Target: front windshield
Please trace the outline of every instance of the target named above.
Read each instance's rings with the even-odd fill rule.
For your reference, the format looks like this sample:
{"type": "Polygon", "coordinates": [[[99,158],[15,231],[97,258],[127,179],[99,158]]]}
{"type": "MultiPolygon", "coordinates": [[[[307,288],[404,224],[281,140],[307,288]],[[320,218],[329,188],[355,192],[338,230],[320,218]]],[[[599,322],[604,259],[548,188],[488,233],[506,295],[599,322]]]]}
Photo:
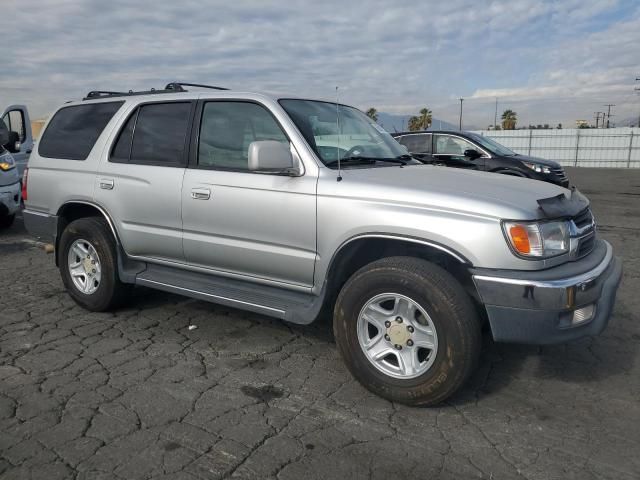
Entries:
{"type": "Polygon", "coordinates": [[[411,159],[406,148],[393,139],[385,130],[360,111],[352,107],[327,102],[295,99],[284,99],[279,102],[323,163],[330,167],[337,167],[338,157],[342,162],[343,167],[368,165],[381,166],[403,163],[420,163],[411,159]]]}
{"type": "Polygon", "coordinates": [[[498,155],[505,156],[513,156],[517,154],[510,149],[487,137],[475,134],[469,134],[473,139],[475,141],[485,148],[498,155]]]}

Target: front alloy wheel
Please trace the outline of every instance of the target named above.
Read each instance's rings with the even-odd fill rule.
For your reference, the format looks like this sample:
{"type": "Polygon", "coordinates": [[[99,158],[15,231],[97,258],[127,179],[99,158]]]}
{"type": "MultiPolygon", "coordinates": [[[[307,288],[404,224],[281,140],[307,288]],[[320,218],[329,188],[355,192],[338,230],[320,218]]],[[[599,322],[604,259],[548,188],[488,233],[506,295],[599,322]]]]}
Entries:
{"type": "Polygon", "coordinates": [[[361,348],[373,366],[391,377],[402,379],[411,379],[424,374],[434,363],[438,348],[438,339],[436,330],[431,318],[419,304],[407,296],[393,293],[384,293],[375,296],[365,304],[358,317],[358,337],[361,348]]]}

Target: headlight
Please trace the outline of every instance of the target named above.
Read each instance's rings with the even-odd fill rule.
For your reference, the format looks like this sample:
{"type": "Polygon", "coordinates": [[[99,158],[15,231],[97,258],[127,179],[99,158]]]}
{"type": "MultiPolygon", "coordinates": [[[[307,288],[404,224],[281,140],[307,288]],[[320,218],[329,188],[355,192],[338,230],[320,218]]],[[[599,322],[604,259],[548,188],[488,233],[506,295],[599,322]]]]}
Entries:
{"type": "Polygon", "coordinates": [[[551,171],[549,167],[544,165],[533,163],[523,162],[524,165],[538,173],[543,173],[547,174],[551,173],[551,171]]]}
{"type": "Polygon", "coordinates": [[[8,171],[9,170],[15,166],[15,163],[11,155],[0,155],[0,170],[4,171],[8,171]]]}
{"type": "Polygon", "coordinates": [[[503,227],[507,238],[511,246],[518,255],[534,258],[546,258],[560,255],[569,251],[569,223],[565,221],[532,223],[526,222],[504,222],[503,227]]]}

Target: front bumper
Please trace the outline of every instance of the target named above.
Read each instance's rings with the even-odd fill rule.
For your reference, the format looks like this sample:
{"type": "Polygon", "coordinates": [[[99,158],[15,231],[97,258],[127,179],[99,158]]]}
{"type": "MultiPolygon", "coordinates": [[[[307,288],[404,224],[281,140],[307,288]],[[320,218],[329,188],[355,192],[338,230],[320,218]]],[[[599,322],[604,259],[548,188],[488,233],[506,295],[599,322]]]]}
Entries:
{"type": "Polygon", "coordinates": [[[485,306],[495,341],[534,344],[551,344],[564,342],[601,333],[607,325],[615,300],[616,293],[622,277],[622,265],[620,259],[614,257],[611,245],[607,241],[599,240],[591,254],[577,261],[542,271],[534,272],[482,270],[476,269],[472,271],[473,279],[482,302],[485,306]]]}
{"type": "Polygon", "coordinates": [[[20,209],[21,190],[20,183],[18,182],[11,185],[0,186],[0,215],[13,215],[20,209]]]}

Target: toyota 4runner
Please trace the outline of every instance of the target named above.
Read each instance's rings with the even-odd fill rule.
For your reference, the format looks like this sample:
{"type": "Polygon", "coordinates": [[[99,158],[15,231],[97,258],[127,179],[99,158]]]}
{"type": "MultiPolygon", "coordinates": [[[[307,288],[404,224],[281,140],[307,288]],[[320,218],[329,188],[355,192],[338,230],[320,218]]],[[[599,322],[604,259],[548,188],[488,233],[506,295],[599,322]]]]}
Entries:
{"type": "Polygon", "coordinates": [[[388,399],[415,405],[441,403],[462,385],[478,361],[482,324],[486,321],[495,341],[540,344],[558,343],[601,332],[608,322],[621,276],[621,264],[606,241],[598,239],[588,200],[578,192],[548,183],[481,172],[440,168],[416,162],[391,136],[355,108],[336,103],[219,89],[192,90],[203,85],[172,83],[164,89],[145,92],[91,92],[84,100],[63,105],[49,120],[25,176],[25,223],[31,233],[54,242],[55,260],[70,296],[92,312],[115,308],[136,284],[264,314],[298,324],[308,324],[325,312],[331,312],[337,347],[350,371],[365,387],[388,399]]]}

